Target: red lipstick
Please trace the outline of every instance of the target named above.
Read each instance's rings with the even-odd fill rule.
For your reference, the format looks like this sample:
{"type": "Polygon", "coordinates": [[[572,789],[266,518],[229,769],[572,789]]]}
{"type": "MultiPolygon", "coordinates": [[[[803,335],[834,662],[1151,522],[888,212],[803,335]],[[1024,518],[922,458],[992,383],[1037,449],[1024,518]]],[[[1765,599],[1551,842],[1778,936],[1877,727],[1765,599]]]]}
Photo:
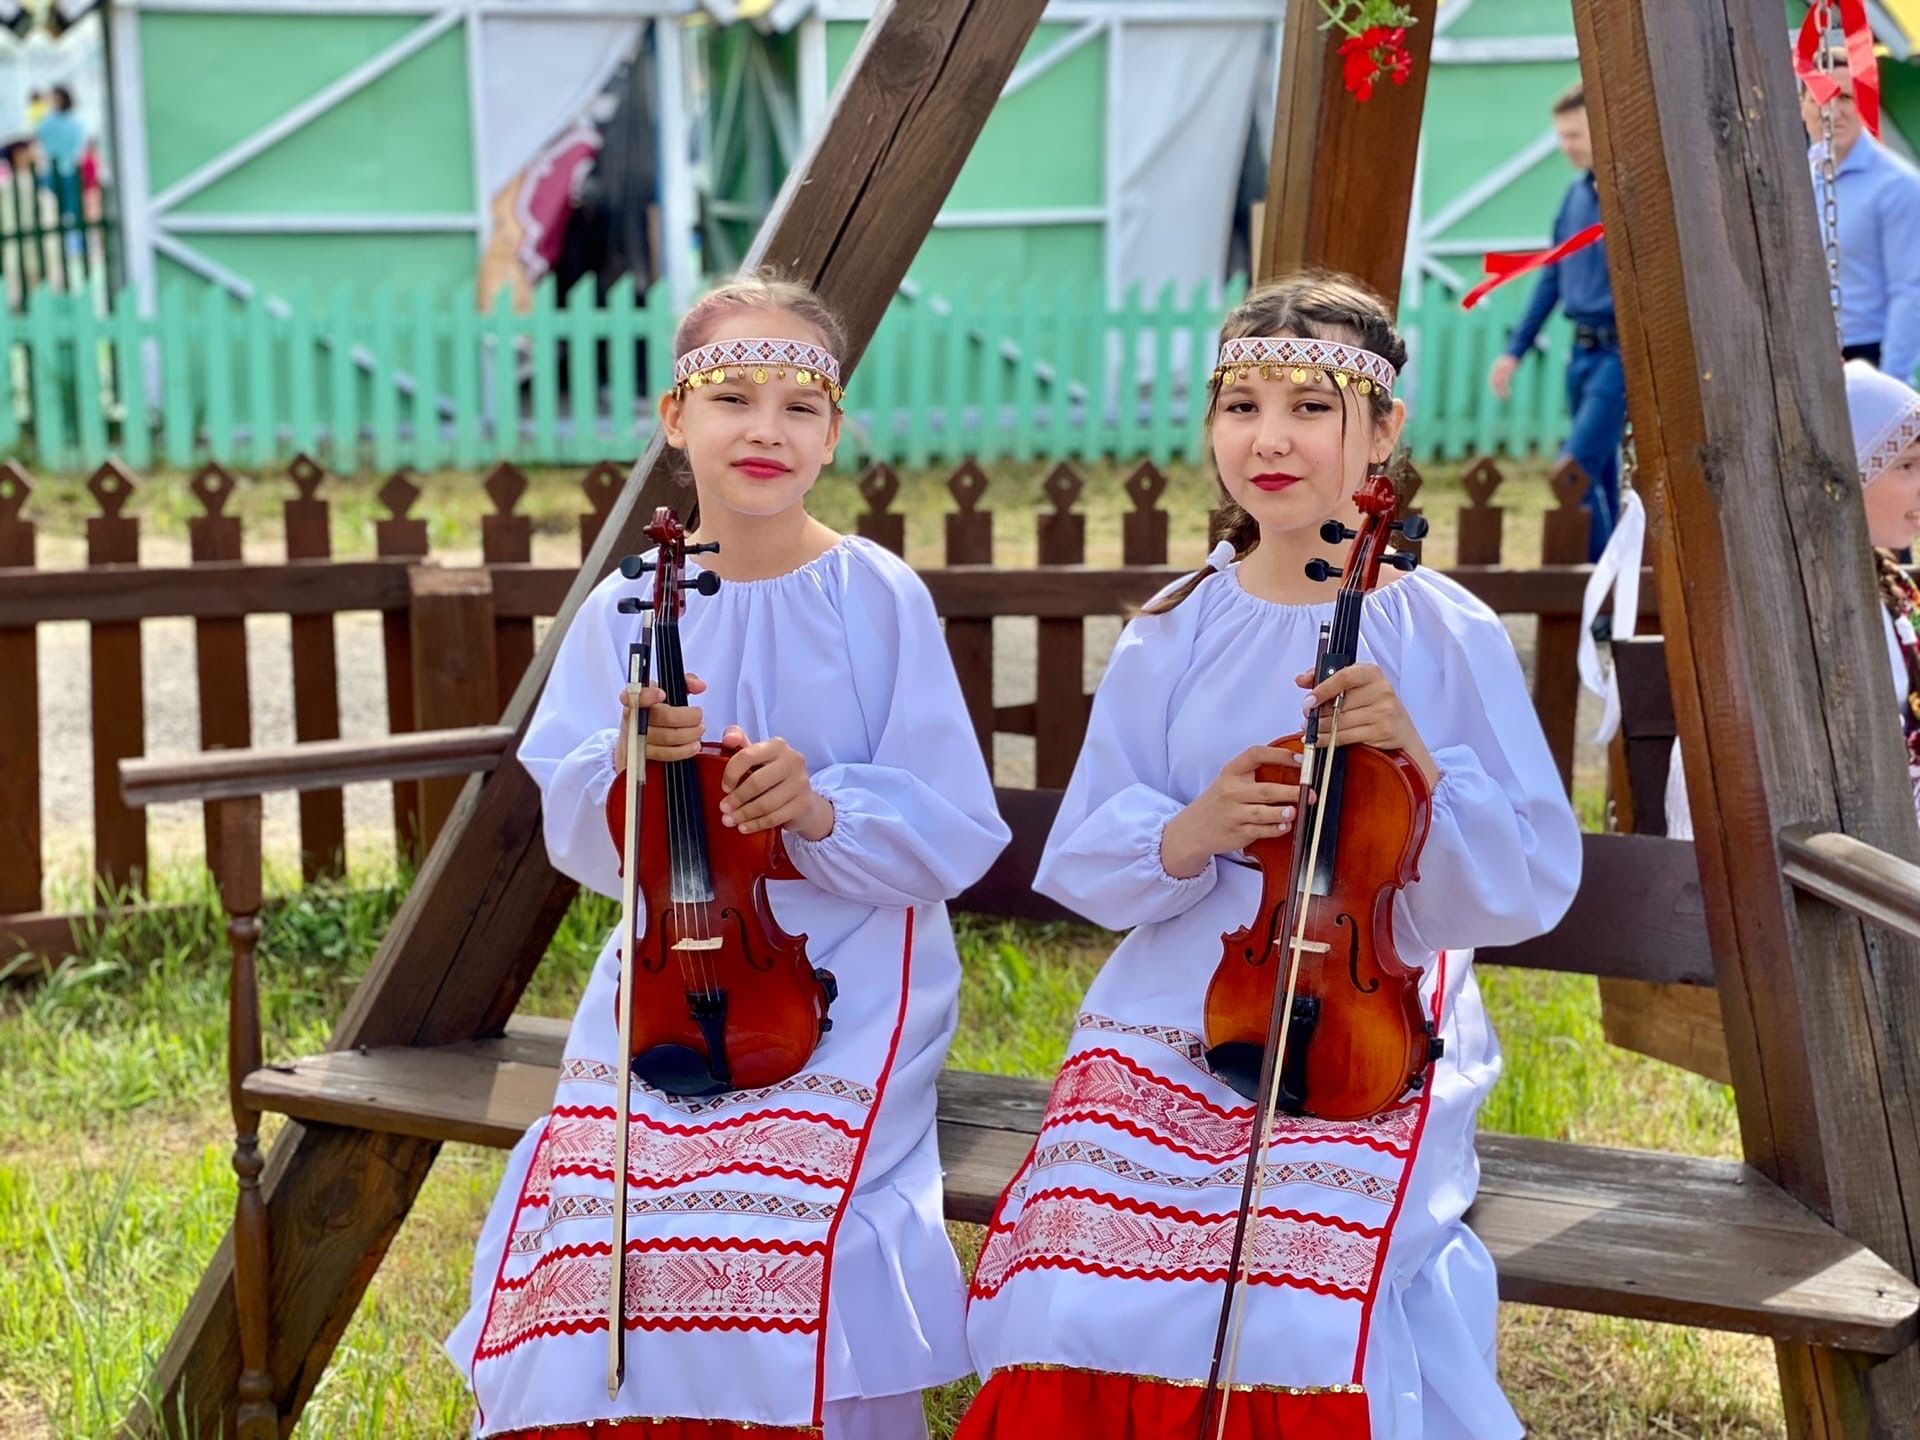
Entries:
{"type": "Polygon", "coordinates": [[[780,461],[762,457],[755,457],[734,461],[733,467],[749,477],[758,480],[771,480],[790,473],[791,467],[780,461]]]}
{"type": "Polygon", "coordinates": [[[1258,488],[1269,493],[1278,492],[1299,483],[1302,477],[1295,475],[1275,472],[1252,476],[1249,483],[1258,488]]]}

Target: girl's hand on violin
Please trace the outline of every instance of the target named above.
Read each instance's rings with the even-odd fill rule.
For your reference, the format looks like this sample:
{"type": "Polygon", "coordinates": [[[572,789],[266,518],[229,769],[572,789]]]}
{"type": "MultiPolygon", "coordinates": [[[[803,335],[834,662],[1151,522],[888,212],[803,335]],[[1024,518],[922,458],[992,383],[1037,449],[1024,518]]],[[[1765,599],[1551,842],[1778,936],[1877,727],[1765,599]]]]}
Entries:
{"type": "Polygon", "coordinates": [[[740,727],[729,727],[721,744],[738,748],[723,771],[720,809],[723,823],[746,834],[775,829],[791,829],[805,839],[820,840],[832,831],[834,815],[831,804],[812,790],[804,756],[780,737],[750,743],[740,727]]]}
{"type": "Polygon", "coordinates": [[[1188,879],[1201,873],[1214,855],[1239,851],[1255,841],[1288,834],[1295,820],[1301,792],[1297,784],[1262,783],[1255,774],[1260,767],[1287,764],[1291,754],[1275,746],[1254,746],[1240,753],[1224,767],[1212,785],[1168,823],[1162,833],[1161,864],[1169,876],[1188,879]]]}
{"type": "Polygon", "coordinates": [[[1339,670],[1315,687],[1311,671],[1296,676],[1296,683],[1311,692],[1302,706],[1308,714],[1319,706],[1322,738],[1327,735],[1334,701],[1342,696],[1335,739],[1336,745],[1365,744],[1384,750],[1402,750],[1421,767],[1431,785],[1438,780],[1438,769],[1395,690],[1377,665],[1362,662],[1339,670]]]}
{"type": "MultiPolygon", "coordinates": [[[[648,760],[662,762],[685,759],[697,754],[703,735],[703,712],[696,706],[672,706],[667,704],[664,689],[651,684],[636,691],[631,687],[623,687],[620,693],[622,717],[614,755],[615,773],[623,772],[626,765],[626,714],[636,702],[648,712],[645,756],[648,760]]],[[[697,675],[688,674],[687,685],[690,696],[702,693],[708,688],[697,675]]]]}

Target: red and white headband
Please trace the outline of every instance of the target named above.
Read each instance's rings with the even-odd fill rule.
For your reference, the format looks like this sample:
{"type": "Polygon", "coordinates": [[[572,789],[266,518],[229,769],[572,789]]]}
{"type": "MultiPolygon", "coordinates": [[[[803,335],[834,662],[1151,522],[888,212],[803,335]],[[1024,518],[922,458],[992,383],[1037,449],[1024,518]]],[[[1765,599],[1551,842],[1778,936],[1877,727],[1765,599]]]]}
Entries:
{"type": "Polygon", "coordinates": [[[1320,339],[1281,336],[1275,337],[1240,337],[1222,344],[1213,380],[1220,386],[1243,381],[1256,370],[1265,379],[1291,378],[1294,383],[1303,384],[1317,371],[1342,390],[1351,385],[1363,396],[1376,389],[1389,396],[1398,375],[1393,365],[1376,353],[1343,343],[1320,339]]]}
{"type": "Polygon", "coordinates": [[[786,379],[791,371],[794,382],[803,386],[819,383],[835,406],[841,403],[843,393],[839,363],[827,350],[809,343],[787,339],[746,338],[722,341],[696,348],[679,357],[673,374],[676,395],[730,379],[765,384],[770,377],[786,379]]]}

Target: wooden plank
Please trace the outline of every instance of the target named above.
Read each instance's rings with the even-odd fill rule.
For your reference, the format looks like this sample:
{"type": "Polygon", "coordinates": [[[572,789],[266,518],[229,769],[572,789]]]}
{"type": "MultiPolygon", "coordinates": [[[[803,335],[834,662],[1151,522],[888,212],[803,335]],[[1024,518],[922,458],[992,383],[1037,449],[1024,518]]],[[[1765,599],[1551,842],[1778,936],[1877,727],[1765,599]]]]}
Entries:
{"type": "MultiPolygon", "coordinates": [[[[43,903],[37,628],[32,623],[0,628],[0,674],[9,677],[0,690],[0,752],[15,759],[0,767],[0,914],[38,911],[43,903]]],[[[0,463],[0,566],[9,571],[29,569],[36,564],[34,523],[21,517],[33,487],[24,469],[11,460],[0,463]]]]}
{"type": "Polygon", "coordinates": [[[1801,892],[1819,897],[1859,917],[1920,940],[1920,866],[1841,833],[1813,831],[1810,827],[1790,826],[1780,835],[1784,877],[1801,892]]]}
{"type": "MultiPolygon", "coordinates": [[[[423,731],[490,725],[499,715],[499,706],[494,644],[495,623],[489,574],[484,568],[447,568],[420,565],[410,572],[410,620],[416,718],[423,731]]],[[[419,781],[423,848],[430,849],[466,783],[466,775],[442,776],[419,781]]]]}
{"type": "MultiPolygon", "coordinates": [[[[1579,694],[1578,659],[1580,620],[1577,614],[1540,618],[1534,656],[1534,700],[1548,744],[1570,792],[1579,694]]],[[[1549,480],[1558,505],[1544,517],[1541,564],[1561,566],[1581,563],[1587,555],[1590,516],[1581,503],[1588,481],[1577,463],[1570,458],[1560,461],[1549,480]]]]}
{"type": "MultiPolygon", "coordinates": [[[[1481,1193],[1468,1218],[1497,1260],[1504,1299],[1821,1341],[1888,1354],[1912,1339],[1920,1289],[1743,1165],[1483,1134],[1481,1193]]],[[[550,1106],[565,1038],[565,1022],[514,1020],[503,1037],[444,1047],[335,1052],[256,1071],[242,1085],[247,1103],[310,1123],[371,1128],[423,1138],[510,1147],[550,1106]]],[[[938,1120],[949,1217],[984,1222],[1038,1133],[1048,1091],[1046,1081],[948,1070],[941,1075],[938,1120]]]]}
{"type": "MultiPolygon", "coordinates": [[[[195,649],[201,750],[248,747],[251,742],[251,715],[245,618],[203,618],[195,621],[195,649]]],[[[188,520],[190,555],[196,565],[242,559],[242,537],[239,519],[222,513],[235,488],[232,474],[211,462],[196,473],[189,486],[206,513],[188,520]]],[[[220,853],[220,810],[208,805],[202,809],[206,854],[210,859],[220,853]]]]}
{"type": "MultiPolygon", "coordinates": [[[[402,734],[416,729],[411,631],[407,615],[388,609],[382,616],[383,642],[389,734],[402,734]]],[[[426,521],[408,518],[408,512],[419,497],[419,489],[403,474],[397,472],[388,478],[378,495],[390,516],[375,523],[376,552],[383,558],[412,560],[426,556],[428,548],[426,521]]],[[[419,809],[420,796],[417,784],[395,783],[392,796],[397,852],[418,861],[424,853],[419,809]]],[[[376,396],[384,378],[376,377],[376,396]]]]}
{"type": "Polygon", "coordinates": [[[370,740],[316,741],[290,746],[228,751],[186,758],[140,759],[121,763],[119,788],[128,805],[141,806],[184,800],[210,800],[290,790],[306,793],[352,783],[412,780],[435,776],[462,775],[492,769],[505,755],[515,733],[500,725],[431,730],[370,740]]]}
{"type": "MultiPolygon", "coordinates": [[[[1037,622],[1036,669],[1035,780],[1041,788],[1064,788],[1069,781],[1081,748],[1089,715],[1085,689],[1085,628],[1081,619],[1042,619],[1037,622]]],[[[1072,512],[1085,487],[1082,478],[1064,463],[1051,471],[1042,488],[1054,507],[1037,515],[1039,565],[1046,567],[1083,564],[1085,557],[1086,517],[1072,512]]],[[[1163,375],[1160,384],[1170,389],[1170,381],[1163,375]]]]}
{"type": "MultiPolygon", "coordinates": [[[[810,150],[791,172],[746,262],[773,266],[814,286],[845,320],[850,341],[842,363],[854,367],[1039,19],[1044,0],[917,0],[881,6],[865,30],[810,150]]],[[[520,766],[503,766],[455,813],[335,1032],[332,1047],[464,1040],[500,1029],[564,914],[574,888],[548,865],[541,838],[537,789],[520,766]]],[[[273,1224],[274,1401],[293,1425],[432,1163],[435,1142],[319,1127],[290,1127],[275,1145],[264,1181],[273,1224]]],[[[239,1367],[229,1247],[209,1267],[145,1391],[152,1397],[130,1419],[132,1432],[216,1433],[229,1421],[239,1367]]],[[[674,493],[670,463],[656,437],[618,501],[502,723],[522,732],[566,623],[619,556],[642,549],[650,510],[674,493]]]]}
{"type": "MultiPolygon", "coordinates": [[[[336,637],[332,613],[294,616],[290,621],[295,738],[299,743],[337,740],[340,732],[336,637]]],[[[338,789],[303,790],[298,801],[302,875],[309,884],[322,877],[345,873],[344,797],[338,789]]],[[[331,556],[330,503],[317,494],[326,474],[311,458],[299,456],[288,473],[298,495],[283,505],[286,550],[289,560],[325,560],[331,556]]]]}
{"type": "Polygon", "coordinates": [[[1728,1085],[1733,1081],[1718,991],[1711,988],[1602,977],[1598,981],[1603,1031],[1609,1043],[1667,1062],[1728,1085]]]}
{"type": "MultiPolygon", "coordinates": [[[[406,556],[386,559],[254,564],[244,563],[170,567],[103,566],[96,570],[46,570],[0,575],[0,627],[66,620],[104,621],[164,617],[231,617],[257,613],[324,615],[352,609],[399,613],[406,609],[406,556]]],[[[1005,568],[967,565],[921,570],[942,614],[964,620],[1015,614],[1059,618],[1125,613],[1192,570],[1160,563],[1129,567],[1064,566],[1052,571],[1019,570],[1014,584],[1005,568]]],[[[1453,567],[1446,573],[1500,614],[1577,617],[1590,567],[1522,568],[1493,565],[1453,567]]],[[[558,614],[575,572],[566,568],[513,564],[493,566],[497,616],[527,619],[558,614]]],[[[1642,623],[1658,623],[1651,573],[1644,576],[1642,623]]]]}
{"type": "MultiPolygon", "coordinates": [[[[1806,342],[1832,325],[1796,91],[1773,0],[1574,0],[1640,473],[1676,543],[1657,547],[1661,605],[1745,1152],[1758,1169],[1911,1276],[1920,1239],[1920,1125],[1910,1077],[1920,1072],[1920,945],[1792,892],[1782,878],[1776,836],[1789,821],[1847,833],[1909,861],[1920,857],[1901,754],[1867,677],[1883,672],[1879,614],[1842,390],[1830,350],[1806,342]]],[[[1873,1366],[1789,1345],[1779,1358],[1791,1434],[1832,1437],[1903,1431],[1920,1410],[1920,1351],[1873,1366]]]]}
{"type": "MultiPolygon", "coordinates": [[[[482,517],[482,558],[488,565],[531,562],[532,518],[514,512],[528,485],[519,469],[504,463],[496,466],[486,479],[484,487],[495,506],[495,513],[482,517]]],[[[532,617],[507,617],[496,614],[494,643],[496,678],[499,687],[498,708],[503,710],[532,661],[534,650],[534,625],[532,617]]],[[[632,281],[630,275],[621,280],[630,305],[632,281]]],[[[623,339],[613,347],[619,352],[623,339]]]]}
{"type": "MultiPolygon", "coordinates": [[[[144,691],[139,620],[109,622],[96,622],[90,629],[90,698],[93,769],[94,867],[96,876],[112,887],[135,885],[144,893],[147,867],[146,815],[127,808],[120,800],[115,782],[117,763],[144,751],[144,691]]],[[[132,477],[115,462],[108,462],[91,476],[87,485],[103,513],[87,520],[88,565],[138,565],[138,519],[120,514],[135,489],[132,477]]]]}
{"type": "Polygon", "coordinates": [[[217,563],[206,566],[142,567],[132,564],[107,564],[90,570],[44,570],[0,577],[0,626],[75,620],[99,623],[161,617],[230,618],[259,613],[322,615],[344,610],[405,611],[407,558],[387,560],[298,561],[290,563],[217,563]]]}
{"type": "Polygon", "coordinates": [[[1364,104],[1343,88],[1340,46],[1346,36],[1327,25],[1319,5],[1289,5],[1285,20],[1276,118],[1262,233],[1257,240],[1256,274],[1262,281],[1306,267],[1328,267],[1358,276],[1392,304],[1399,297],[1437,0],[1407,0],[1414,22],[1406,34],[1412,69],[1406,85],[1381,84],[1364,104]]]}
{"type": "MultiPolygon", "coordinates": [[[[978,742],[991,772],[994,763],[992,722],[994,701],[993,619],[941,611],[945,619],[945,640],[978,742]]],[[[945,557],[947,566],[965,565],[975,567],[975,573],[1005,587],[1005,576],[993,569],[992,513],[978,508],[989,483],[979,466],[969,459],[948,479],[948,487],[959,509],[945,518],[945,557]]]]}

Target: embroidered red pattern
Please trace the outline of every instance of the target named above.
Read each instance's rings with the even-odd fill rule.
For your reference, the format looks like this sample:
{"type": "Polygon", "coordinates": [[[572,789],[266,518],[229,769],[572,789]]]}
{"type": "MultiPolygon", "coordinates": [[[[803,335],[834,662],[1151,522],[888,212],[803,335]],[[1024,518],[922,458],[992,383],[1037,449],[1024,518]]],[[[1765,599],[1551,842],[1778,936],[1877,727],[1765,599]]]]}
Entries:
{"type": "MultiPolygon", "coordinates": [[[[973,1298],[992,1299],[1015,1275],[1029,1270],[1062,1269],[1119,1278],[1216,1282],[1224,1279],[1232,1245],[1234,1215],[1186,1211],[1079,1187],[1034,1190],[1013,1222],[990,1235],[980,1257],[972,1287],[973,1298]]],[[[1304,1212],[1264,1208],[1249,1238],[1247,1283],[1293,1286],[1344,1299],[1364,1299],[1385,1230],[1304,1212]]]]}
{"type": "MultiPolygon", "coordinates": [[[[1219,1163],[1243,1157],[1251,1141],[1251,1107],[1222,1108],[1197,1091],[1158,1074],[1114,1049],[1082,1050],[1067,1061],[1056,1081],[1043,1122],[1042,1133],[1072,1121],[1102,1124],[1198,1160],[1219,1163]]],[[[1306,1117],[1279,1117],[1274,1124],[1272,1144],[1353,1142],[1387,1153],[1405,1156],[1419,1107],[1404,1103],[1366,1122],[1325,1121],[1306,1117]]]]}
{"type": "MultiPolygon", "coordinates": [[[[628,1244],[624,1312],[627,1329],[810,1331],[820,1324],[819,1302],[827,1254],[824,1242],[713,1241],[673,1240],[628,1244]]],[[[562,1247],[543,1256],[523,1275],[501,1277],[475,1361],[495,1358],[536,1337],[605,1330],[611,1247],[604,1243],[562,1247]]]]}
{"type": "MultiPolygon", "coordinates": [[[[859,1135],[843,1122],[829,1116],[775,1110],[692,1127],[666,1126],[643,1115],[632,1115],[629,1131],[630,1183],[643,1187],[679,1186],[721,1174],[754,1173],[806,1183],[840,1185],[851,1172],[859,1135]]],[[[559,1106],[554,1109],[531,1188],[536,1193],[548,1192],[552,1176],[581,1175],[611,1180],[615,1118],[611,1108],[559,1106]]]]}
{"type": "MultiPolygon", "coordinates": [[[[1061,1165],[1086,1165],[1135,1183],[1186,1191],[1222,1188],[1237,1192],[1242,1187],[1246,1167],[1242,1160],[1199,1174],[1185,1174],[1160,1170],[1140,1163],[1122,1153],[1089,1141],[1075,1139],[1036,1147],[1031,1160],[1033,1172],[1061,1165]]],[[[1268,1189],[1289,1185],[1317,1186],[1390,1205],[1399,1190],[1395,1180],[1362,1170],[1314,1159],[1302,1161],[1286,1161],[1265,1165],[1263,1183],[1268,1189]]]]}
{"type": "MultiPolygon", "coordinates": [[[[846,1101],[864,1108],[872,1106],[875,1091],[870,1087],[841,1077],[803,1071],[775,1085],[727,1092],[708,1098],[691,1098],[672,1096],[636,1081],[634,1091],[648,1101],[688,1116],[698,1116],[729,1108],[750,1106],[784,1096],[803,1096],[846,1101]]],[[[612,1085],[616,1071],[612,1064],[588,1058],[571,1057],[563,1061],[559,1082],[612,1085]]]]}
{"type": "MultiPolygon", "coordinates": [[[[663,1195],[629,1198],[627,1212],[631,1219],[687,1214],[745,1214],[804,1223],[829,1223],[838,1212],[838,1204],[797,1199],[783,1195],[732,1189],[677,1191],[663,1195]]],[[[545,1208],[544,1224],[515,1232],[510,1238],[509,1251],[514,1254],[535,1254],[545,1247],[547,1236],[556,1226],[577,1221],[606,1222],[614,1209],[609,1196],[574,1194],[556,1198],[529,1195],[522,1203],[523,1209],[537,1203],[545,1208]]]]}

